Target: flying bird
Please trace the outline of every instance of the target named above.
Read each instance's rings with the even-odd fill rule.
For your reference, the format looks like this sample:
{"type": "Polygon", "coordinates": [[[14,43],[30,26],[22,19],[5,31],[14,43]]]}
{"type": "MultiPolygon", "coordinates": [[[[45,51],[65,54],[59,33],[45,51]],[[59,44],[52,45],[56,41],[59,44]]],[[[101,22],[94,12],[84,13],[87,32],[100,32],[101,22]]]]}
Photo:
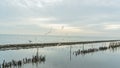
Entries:
{"type": "Polygon", "coordinates": [[[29,40],[28,39],[29,43],[30,43],[33,41],[29,40]]]}

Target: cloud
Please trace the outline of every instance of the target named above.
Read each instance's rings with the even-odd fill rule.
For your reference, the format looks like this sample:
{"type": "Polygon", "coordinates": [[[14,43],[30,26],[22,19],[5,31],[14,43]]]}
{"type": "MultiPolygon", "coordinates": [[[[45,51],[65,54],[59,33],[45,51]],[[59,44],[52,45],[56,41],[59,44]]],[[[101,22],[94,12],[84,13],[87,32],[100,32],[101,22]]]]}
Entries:
{"type": "Polygon", "coordinates": [[[120,24],[106,24],[105,27],[106,30],[119,30],[120,28],[120,24]]]}
{"type": "Polygon", "coordinates": [[[45,6],[54,4],[58,2],[61,2],[63,0],[15,0],[9,1],[11,0],[5,0],[5,3],[11,5],[11,6],[15,6],[25,8],[41,8],[45,6]]]}
{"type": "MultiPolygon", "coordinates": [[[[96,7],[100,6],[104,7],[102,6],[106,7],[115,6],[116,7],[120,6],[119,4],[120,2],[119,0],[113,0],[115,1],[111,0],[73,0],[77,2],[78,2],[83,6],[96,6],[94,7],[98,6],[96,7]]],[[[75,3],[74,5],[76,5],[75,3]]]]}
{"type": "Polygon", "coordinates": [[[57,19],[53,17],[43,17],[39,18],[29,18],[25,20],[30,21],[36,22],[34,21],[39,22],[45,22],[50,21],[48,22],[52,21],[56,21],[57,19]]]}
{"type": "Polygon", "coordinates": [[[101,35],[105,35],[114,32],[114,34],[118,31],[119,31],[119,22],[120,22],[119,18],[120,10],[119,11],[120,5],[120,1],[118,0],[11,0],[13,1],[7,0],[3,0],[5,1],[0,0],[0,23],[1,33],[17,33],[18,29],[20,32],[21,33],[26,33],[30,34],[32,33],[43,34],[47,32],[52,28],[53,30],[53,34],[57,34],[64,33],[62,34],[68,33],[74,35],[95,35],[93,34],[101,35]],[[21,30],[25,29],[24,30],[24,31],[21,30]],[[64,30],[63,28],[64,26],[64,30]]]}

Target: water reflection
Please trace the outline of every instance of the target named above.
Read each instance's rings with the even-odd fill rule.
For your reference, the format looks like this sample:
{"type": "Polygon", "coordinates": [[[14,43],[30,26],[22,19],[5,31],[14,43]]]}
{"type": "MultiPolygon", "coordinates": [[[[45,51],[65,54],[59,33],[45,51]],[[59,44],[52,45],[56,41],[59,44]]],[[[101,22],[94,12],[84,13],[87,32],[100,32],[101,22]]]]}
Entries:
{"type": "MultiPolygon", "coordinates": [[[[84,49],[84,45],[83,44],[83,49],[78,49],[78,50],[73,52],[73,55],[77,55],[75,56],[82,55],[86,55],[86,54],[100,51],[104,51],[110,49],[112,49],[114,52],[116,48],[117,50],[117,47],[120,47],[120,42],[110,42],[109,46],[108,47],[106,46],[101,46],[98,48],[94,48],[92,45],[92,48],[86,49],[84,49]]],[[[105,43],[105,45],[106,45],[106,44],[105,43]]]]}
{"type": "MultiPolygon", "coordinates": [[[[116,63],[115,62],[119,63],[119,61],[117,61],[120,56],[120,53],[114,52],[115,53],[111,53],[109,50],[115,51],[120,47],[120,43],[118,42],[112,42],[110,43],[103,43],[87,44],[77,45],[63,46],[47,47],[43,48],[39,48],[39,50],[37,47],[37,51],[36,53],[36,48],[30,49],[15,50],[5,51],[1,51],[0,55],[2,56],[4,53],[6,55],[11,57],[5,57],[3,56],[6,60],[3,60],[1,57],[2,61],[0,67],[3,68],[73,68],[75,67],[80,68],[78,67],[85,68],[105,68],[101,66],[105,66],[104,64],[111,66],[109,67],[104,67],[107,68],[112,68],[111,65],[112,64],[116,63]],[[106,51],[104,55],[103,53],[103,52],[99,52],[99,51],[106,51]],[[12,53],[13,51],[17,53],[18,54],[13,55],[15,53],[12,53]],[[14,58],[10,56],[11,54],[14,56],[16,57],[14,58]],[[110,59],[114,59],[115,60],[111,60],[114,62],[110,62],[110,59]],[[88,53],[94,53],[96,54],[92,55],[88,53]],[[32,56],[34,52],[34,54],[36,55],[32,56]],[[96,52],[98,52],[99,53],[95,53],[96,52]],[[11,60],[10,61],[10,62],[7,61],[11,60]],[[35,49],[35,53],[34,51],[35,49]],[[21,56],[22,55],[24,56],[21,56]],[[86,56],[83,56],[84,55],[86,56]],[[118,56],[115,56],[116,55],[118,56]],[[19,56],[21,57],[18,57],[19,56]],[[25,57],[26,56],[28,57],[25,57]],[[29,57],[30,56],[32,57],[29,57]],[[7,59],[8,58],[10,59],[7,59]],[[22,60],[19,60],[20,59],[22,60]]],[[[118,67],[115,68],[117,68],[120,67],[119,65],[118,67]]],[[[115,64],[118,65],[120,64],[115,64]]]]}
{"type": "Polygon", "coordinates": [[[26,58],[28,57],[21,59],[23,60],[18,60],[18,61],[13,59],[13,60],[9,62],[5,62],[7,61],[5,60],[4,59],[2,64],[0,64],[0,68],[12,68],[16,67],[21,68],[23,66],[21,65],[32,63],[32,64],[36,64],[37,65],[39,63],[44,63],[46,60],[46,56],[44,55],[45,56],[41,55],[39,57],[38,51],[38,47],[37,50],[36,55],[32,56],[32,58],[26,58]]]}

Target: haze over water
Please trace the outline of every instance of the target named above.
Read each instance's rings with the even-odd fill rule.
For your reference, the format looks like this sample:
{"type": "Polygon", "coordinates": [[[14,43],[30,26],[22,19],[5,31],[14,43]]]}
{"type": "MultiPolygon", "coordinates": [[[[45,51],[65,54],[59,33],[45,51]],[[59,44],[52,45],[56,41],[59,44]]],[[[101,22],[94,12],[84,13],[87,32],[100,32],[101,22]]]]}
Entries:
{"type": "Polygon", "coordinates": [[[44,36],[46,35],[17,35],[5,34],[1,34],[0,37],[0,44],[27,44],[31,42],[29,42],[29,40],[33,41],[31,43],[43,43],[56,42],[67,42],[72,41],[70,42],[77,41],[88,41],[103,40],[117,40],[120,38],[118,37],[109,37],[99,36],[101,37],[97,36],[60,36],[48,35],[44,36]]]}

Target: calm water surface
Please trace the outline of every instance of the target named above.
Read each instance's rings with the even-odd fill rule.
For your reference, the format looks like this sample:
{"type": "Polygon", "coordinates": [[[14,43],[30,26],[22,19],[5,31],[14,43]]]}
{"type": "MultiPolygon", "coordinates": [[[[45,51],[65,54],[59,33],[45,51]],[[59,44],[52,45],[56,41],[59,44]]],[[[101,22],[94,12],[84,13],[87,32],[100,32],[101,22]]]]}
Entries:
{"type": "Polygon", "coordinates": [[[90,41],[95,40],[116,40],[120,38],[118,37],[96,37],[82,36],[50,36],[46,35],[48,36],[42,35],[9,35],[5,34],[7,35],[3,34],[4,35],[0,34],[0,44],[18,44],[29,43],[28,39],[29,40],[31,40],[33,44],[34,43],[38,43],[53,42],[59,42],[74,41],[88,41],[92,40],[90,41]]]}
{"type": "MultiPolygon", "coordinates": [[[[64,46],[60,46],[50,47],[40,48],[38,49],[39,55],[45,55],[46,60],[44,61],[46,62],[34,64],[31,63],[22,65],[22,67],[20,68],[120,68],[120,63],[119,65],[120,61],[119,59],[120,57],[120,52],[119,48],[118,48],[114,50],[110,49],[105,51],[100,51],[92,53],[90,53],[82,55],[80,54],[76,56],[74,53],[76,51],[80,49],[82,50],[83,49],[83,45],[81,44],[82,45],[78,45],[64,46]]],[[[29,58],[30,58],[34,55],[36,55],[37,49],[38,48],[34,48],[32,49],[28,49],[12,50],[4,51],[0,51],[0,63],[4,62],[2,61],[4,60],[8,61],[8,62],[14,59],[15,60],[21,60],[26,57],[29,58]]],[[[92,44],[86,44],[84,45],[84,49],[94,48],[98,48],[100,46],[107,46],[110,44],[108,43],[96,43],[92,44]]]]}

